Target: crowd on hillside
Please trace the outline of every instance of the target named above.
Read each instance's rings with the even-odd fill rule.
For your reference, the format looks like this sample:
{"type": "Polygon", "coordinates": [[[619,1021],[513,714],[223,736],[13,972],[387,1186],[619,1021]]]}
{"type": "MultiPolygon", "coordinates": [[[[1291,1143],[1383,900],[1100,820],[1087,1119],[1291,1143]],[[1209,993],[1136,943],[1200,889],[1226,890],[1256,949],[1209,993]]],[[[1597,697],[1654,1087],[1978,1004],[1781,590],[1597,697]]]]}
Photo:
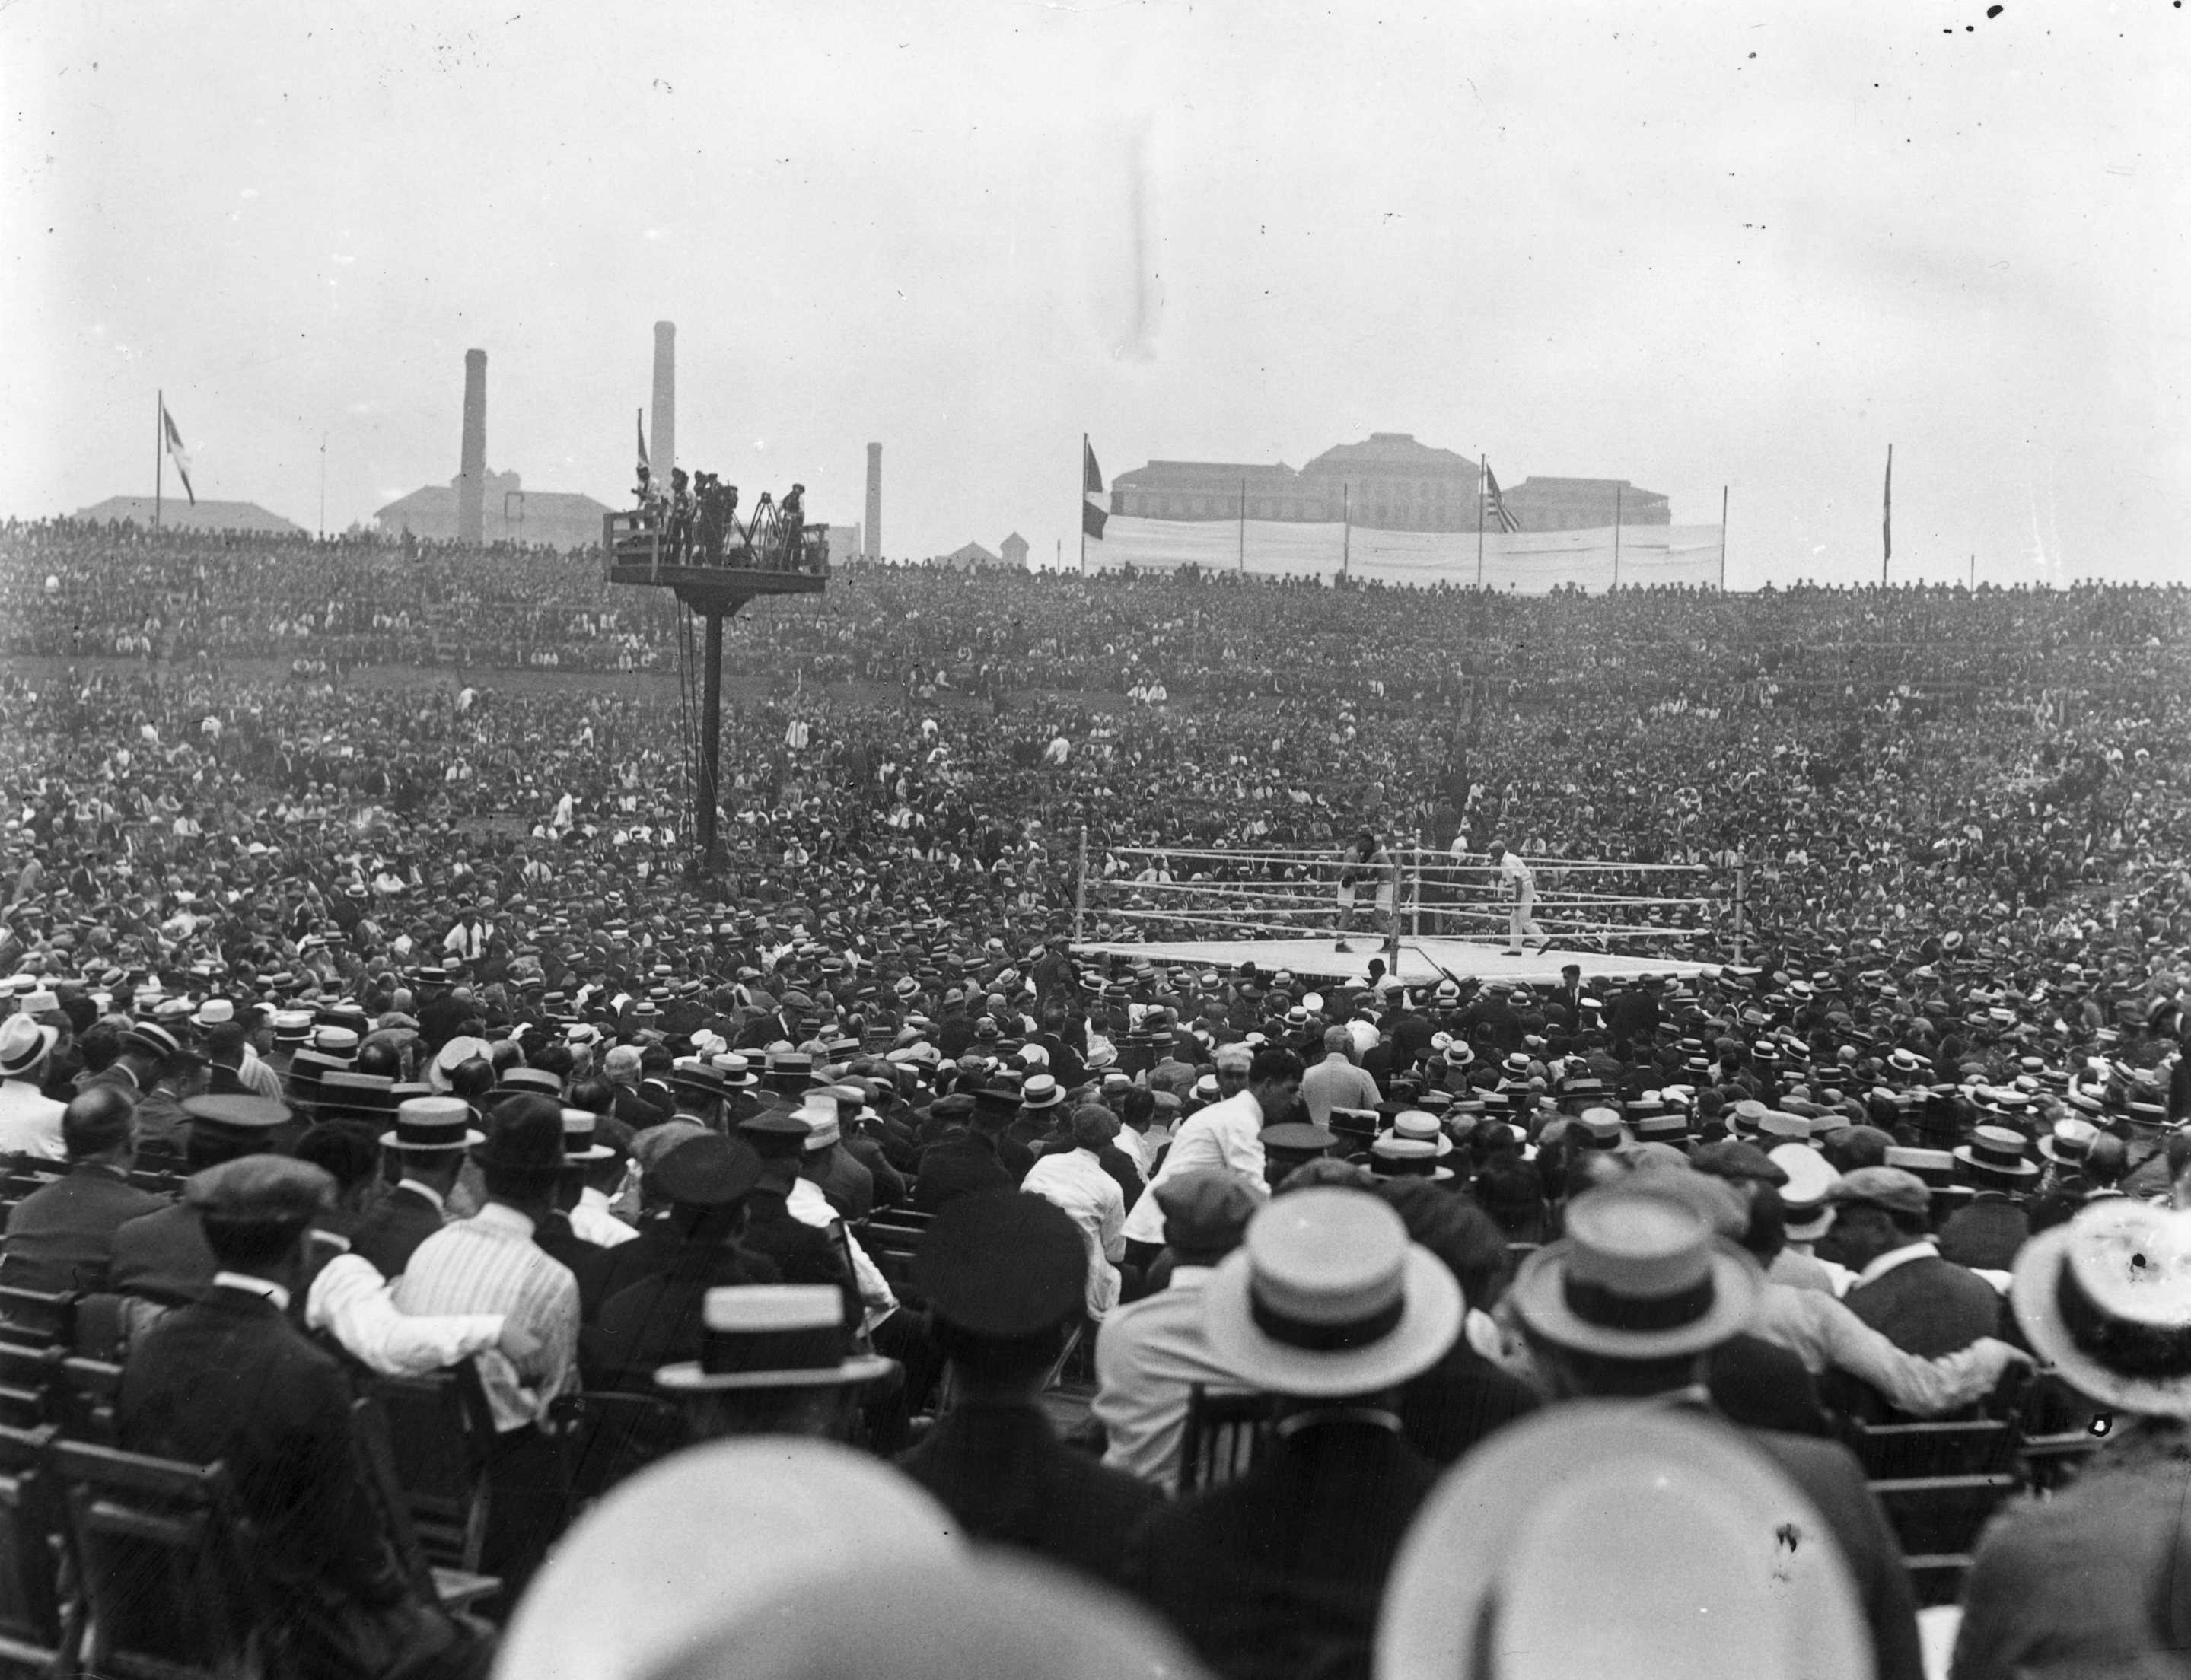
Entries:
{"type": "Polygon", "coordinates": [[[1920,1673],[1919,1606],[1961,1603],[1959,1676],[2159,1661],[2174,1628],[2163,1566],[2191,1464],[2191,1236],[2173,1206],[2191,1159],[2191,789],[2182,591],[1832,592],[1501,599],[1289,583],[844,570],[818,608],[757,609],[743,636],[773,690],[725,718],[720,867],[692,869],[691,770],[674,701],[569,681],[500,685],[491,667],[613,659],[578,627],[618,614],[635,664],[672,656],[591,564],[510,552],[111,532],[13,526],[0,598],[13,650],[87,657],[0,684],[12,726],[0,746],[0,1149],[9,1153],[0,1319],[65,1302],[55,1415],[86,1362],[118,1367],[106,1428],[125,1450],[227,1467],[271,1669],[300,1675],[853,1672],[885,1648],[918,1672],[1150,1666],[1246,1677],[1461,1671],[1585,1672],[1621,1639],[1662,1642],[1665,1671],[1920,1673]],[[1315,973],[1181,967],[1132,953],[1177,900],[1138,889],[1201,873],[1251,885],[1287,872],[1207,853],[1294,847],[1334,857],[1366,826],[1379,844],[1700,866],[1649,979],[1596,974],[1589,947],[1558,985],[1512,984],[1497,948],[1434,988],[1398,985],[1364,939],[1315,973]],[[2003,1518],[1966,1572],[1918,1545],[1867,1427],[1985,1412],[2011,1442],[2113,1431],[2080,1478],[2003,1518]],[[464,1390],[485,1519],[461,1560],[495,1581],[447,1601],[368,1477],[349,1397],[444,1379],[464,1390]],[[1618,1555],[1642,1603],[1563,1618],[1579,1558],[1618,1555]],[[454,639],[459,681],[368,687],[345,673],[454,639]],[[787,1611],[829,1588],[858,1603],[813,1649],[778,1645],[787,1611]],[[1655,1592],[1743,1628],[1687,1661],[1655,1592]],[[223,669],[276,643],[310,667],[274,683],[223,669]],[[1084,831],[1096,881],[1083,932],[1120,955],[1071,949],[1084,831]],[[1089,1421],[1061,1437],[1042,1399],[1092,1393],[1089,1421]],[[1678,1567],[1633,1549],[1654,1530],[1698,1535],[1678,1567]],[[1781,1557],[1710,1536],[1826,1535],[1781,1557]],[[1695,1468],[1670,1494],[1643,1472],[1670,1456],[1695,1468]]]}

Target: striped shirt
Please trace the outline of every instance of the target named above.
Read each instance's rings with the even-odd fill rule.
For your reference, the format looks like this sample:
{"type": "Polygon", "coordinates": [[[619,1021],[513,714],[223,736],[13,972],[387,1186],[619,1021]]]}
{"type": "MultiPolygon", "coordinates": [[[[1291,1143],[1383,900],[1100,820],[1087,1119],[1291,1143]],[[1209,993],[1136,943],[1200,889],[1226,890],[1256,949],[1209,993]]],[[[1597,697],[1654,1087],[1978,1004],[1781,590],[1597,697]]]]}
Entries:
{"type": "Polygon", "coordinates": [[[540,1421],[551,1400],[573,1383],[581,1305],[577,1282],[570,1270],[533,1244],[533,1221],[514,1208],[492,1201],[471,1217],[444,1227],[417,1247],[396,1286],[396,1306],[408,1314],[502,1314],[540,1339],[543,1346],[526,1360],[515,1365],[497,1350],[479,1354],[476,1361],[499,1432],[509,1432],[540,1421]]]}

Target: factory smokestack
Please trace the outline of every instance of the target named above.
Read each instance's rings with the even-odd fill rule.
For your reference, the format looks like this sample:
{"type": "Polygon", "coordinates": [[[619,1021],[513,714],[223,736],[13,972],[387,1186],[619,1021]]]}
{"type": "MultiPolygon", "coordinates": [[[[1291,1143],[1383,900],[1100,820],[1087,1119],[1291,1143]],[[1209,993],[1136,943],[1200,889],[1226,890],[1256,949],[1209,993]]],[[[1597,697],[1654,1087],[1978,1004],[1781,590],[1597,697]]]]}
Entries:
{"type": "Polygon", "coordinates": [[[674,323],[664,321],[655,323],[655,344],[652,377],[651,468],[656,480],[668,494],[672,470],[675,464],[674,434],[675,384],[674,360],[674,323]]]}
{"type": "Polygon", "coordinates": [[[475,349],[466,351],[459,484],[458,489],[458,535],[459,541],[475,544],[483,541],[483,514],[486,470],[486,351],[475,349]]]}
{"type": "Polygon", "coordinates": [[[864,554],[868,559],[876,560],[881,559],[881,469],[882,444],[871,441],[867,446],[868,456],[865,508],[864,554]]]}

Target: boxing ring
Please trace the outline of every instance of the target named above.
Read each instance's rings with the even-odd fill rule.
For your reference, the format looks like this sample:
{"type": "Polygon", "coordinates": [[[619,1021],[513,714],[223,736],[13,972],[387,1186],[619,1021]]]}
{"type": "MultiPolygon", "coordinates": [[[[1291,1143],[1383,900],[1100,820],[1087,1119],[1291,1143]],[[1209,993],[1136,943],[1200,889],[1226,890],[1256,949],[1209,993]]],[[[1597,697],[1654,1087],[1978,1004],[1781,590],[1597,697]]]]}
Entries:
{"type": "Polygon", "coordinates": [[[1746,873],[1737,861],[1731,896],[1710,894],[1710,866],[1528,857],[1537,882],[1532,914],[1545,938],[1517,956],[1507,954],[1511,898],[1503,897],[1501,866],[1484,858],[1408,847],[1385,848],[1374,876],[1367,865],[1332,850],[1113,847],[1092,861],[1084,837],[1075,905],[1073,951],[1084,956],[1140,959],[1178,967],[1255,969],[1336,980],[1360,977],[1373,956],[1410,985],[1465,976],[1556,984],[1564,967],[1579,966],[1586,976],[1693,975],[1719,963],[1741,961],[1746,873]],[[1355,877],[1356,928],[1341,937],[1341,876],[1355,877]]]}

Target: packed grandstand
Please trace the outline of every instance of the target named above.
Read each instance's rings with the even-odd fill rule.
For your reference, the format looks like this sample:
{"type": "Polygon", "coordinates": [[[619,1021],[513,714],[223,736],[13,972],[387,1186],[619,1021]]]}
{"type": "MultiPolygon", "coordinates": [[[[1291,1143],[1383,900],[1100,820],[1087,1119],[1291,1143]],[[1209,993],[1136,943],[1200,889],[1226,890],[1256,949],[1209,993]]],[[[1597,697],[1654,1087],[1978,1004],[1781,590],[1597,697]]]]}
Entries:
{"type": "MultiPolygon", "coordinates": [[[[1526,1450],[1619,1472],[1625,1446],[1541,1433],[1581,1399],[1666,1392],[1765,1444],[1846,1552],[1854,1586],[1816,1589],[1881,1676],[1919,1673],[1918,1609],[1964,1603],[1962,1672],[2009,1674],[2033,1652],[2009,1540],[1979,1549],[1983,1520],[2017,1488],[2055,1491],[2114,1424],[2148,1463],[2191,1414],[2190,1303],[2143,1320],[2099,1282],[2065,1308],[2065,1264],[2099,1278],[2191,1163],[2182,996],[2191,963],[2191,591],[2138,587],[1497,593],[1231,576],[840,566],[819,599],[760,604],[732,627],[720,873],[694,871],[673,607],[605,584],[599,556],[355,538],[316,542],[48,522],[0,527],[4,1019],[0,1342],[45,1349],[36,1380],[0,1366],[1,1435],[52,1422],[170,1457],[180,1438],[130,1364],[244,1263],[255,1226],[322,1232],[282,1296],[399,1423],[382,1514],[418,1566],[373,1589],[463,1611],[410,1629],[447,1672],[487,1660],[486,1618],[508,1623],[505,1672],[549,1673],[590,1558],[709,1532],[651,1464],[715,1435],[822,1433],[899,1461],[959,1527],[1127,1590],[1217,1674],[1368,1674],[1383,1614],[1425,1586],[1408,1551],[1473,1501],[1526,1450]],[[1510,985],[1492,941],[1477,968],[1410,991],[1369,959],[1338,981],[1074,951],[1084,868],[1111,883],[1077,931],[1113,947],[1162,931],[1131,888],[1210,873],[1250,882],[1280,853],[1330,858],[1361,832],[1433,853],[1700,866],[1701,922],[1646,951],[1684,974],[1510,985]],[[1331,1554],[1276,1564],[1218,1518],[1320,1451],[1377,1498],[1272,1507],[1331,1554]],[[450,1244],[504,1207],[555,1262],[504,1303],[450,1244]],[[137,1216],[53,1243],[54,1187],[90,1172],[134,1185],[137,1216]],[[818,1365],[738,1290],[828,1285],[818,1365]],[[437,1361],[362,1311],[359,1269],[320,1282],[337,1250],[445,1342],[437,1361]],[[390,1238],[389,1206],[421,1178],[434,1204],[408,1248],[390,1238]],[[1311,1283],[1391,1248],[1351,1304],[1311,1283]],[[1369,1396],[1389,1450],[1315,1398],[1369,1396]],[[453,1433],[439,1471],[401,1450],[410,1429],[453,1433]],[[177,1240],[161,1199],[180,1195],[212,1234],[177,1240]],[[1955,1274],[1907,1302],[1912,1261],[1955,1274]],[[1915,1417],[1955,1419],[1961,1435],[1896,1433],[1915,1417]],[[105,1413],[80,1398],[117,1366],[105,1413]]],[[[294,1672],[373,1672],[354,1630],[279,1575],[251,1601],[294,1672]]],[[[897,1479],[823,1461],[890,1545],[921,1527],[897,1479]]],[[[304,1548],[329,1542],[270,1468],[233,1496],[304,1548]]],[[[686,1460],[693,1486],[741,1499],[736,1456],[686,1460]]],[[[596,1673],[651,1671],[640,1638],[596,1673]]]]}

